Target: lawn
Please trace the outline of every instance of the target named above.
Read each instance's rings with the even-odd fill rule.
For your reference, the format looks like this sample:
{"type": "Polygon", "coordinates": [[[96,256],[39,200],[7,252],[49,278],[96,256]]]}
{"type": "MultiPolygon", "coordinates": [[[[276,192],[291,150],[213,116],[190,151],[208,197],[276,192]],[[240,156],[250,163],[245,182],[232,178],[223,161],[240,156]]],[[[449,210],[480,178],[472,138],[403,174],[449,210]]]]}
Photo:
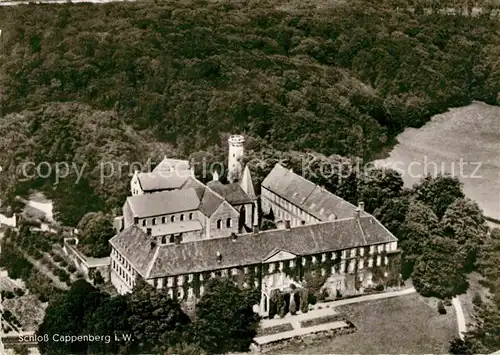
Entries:
{"type": "Polygon", "coordinates": [[[332,338],[325,338],[310,341],[306,340],[299,346],[293,344],[274,353],[288,354],[295,353],[319,354],[336,353],[360,354],[389,353],[447,353],[449,341],[453,339],[457,333],[456,317],[453,307],[446,307],[448,313],[444,315],[439,315],[435,306],[436,301],[432,299],[426,299],[416,294],[406,296],[361,303],[338,307],[338,311],[343,313],[357,328],[357,332],[332,338]]]}

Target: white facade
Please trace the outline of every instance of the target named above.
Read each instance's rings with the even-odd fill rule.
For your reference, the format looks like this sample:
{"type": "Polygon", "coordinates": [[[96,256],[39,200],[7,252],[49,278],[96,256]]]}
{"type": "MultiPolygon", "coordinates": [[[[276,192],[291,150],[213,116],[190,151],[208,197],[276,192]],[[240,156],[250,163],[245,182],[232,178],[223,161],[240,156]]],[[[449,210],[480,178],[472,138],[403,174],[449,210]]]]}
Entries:
{"type": "Polygon", "coordinates": [[[232,135],[228,140],[229,147],[228,166],[228,174],[227,174],[229,182],[232,183],[240,180],[243,172],[242,161],[244,154],[244,137],[240,135],[232,135]]]}

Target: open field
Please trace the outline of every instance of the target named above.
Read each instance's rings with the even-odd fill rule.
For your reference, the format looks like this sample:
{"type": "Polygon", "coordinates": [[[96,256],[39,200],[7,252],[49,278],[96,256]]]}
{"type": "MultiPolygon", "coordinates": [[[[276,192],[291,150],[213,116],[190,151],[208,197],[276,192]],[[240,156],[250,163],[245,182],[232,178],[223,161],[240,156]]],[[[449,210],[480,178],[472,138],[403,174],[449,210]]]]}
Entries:
{"type": "Polygon", "coordinates": [[[347,314],[348,318],[357,328],[357,332],[329,339],[319,339],[303,345],[299,347],[293,346],[281,349],[277,353],[283,354],[298,353],[318,354],[335,353],[360,353],[364,354],[385,353],[447,353],[449,343],[457,334],[456,316],[452,307],[447,307],[448,314],[444,315],[438,314],[435,304],[435,300],[424,298],[416,294],[412,295],[361,303],[338,307],[338,311],[347,314]]]}

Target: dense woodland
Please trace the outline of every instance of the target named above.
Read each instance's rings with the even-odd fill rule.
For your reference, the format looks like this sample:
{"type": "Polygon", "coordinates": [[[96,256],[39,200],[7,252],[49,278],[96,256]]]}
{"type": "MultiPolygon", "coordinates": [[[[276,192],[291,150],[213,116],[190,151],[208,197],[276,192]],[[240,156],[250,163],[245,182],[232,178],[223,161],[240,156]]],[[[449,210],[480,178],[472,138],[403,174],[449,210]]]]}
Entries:
{"type": "MultiPolygon", "coordinates": [[[[399,239],[403,252],[403,272],[422,295],[449,298],[467,289],[466,274],[475,269],[484,274],[494,297],[478,307],[478,326],[463,343],[455,342],[453,353],[494,351],[499,345],[498,230],[490,234],[484,227],[484,217],[475,203],[465,198],[458,181],[448,177],[426,178],[412,189],[403,189],[401,176],[395,171],[369,170],[346,174],[360,161],[370,160],[393,143],[394,136],[406,127],[419,127],[434,114],[478,99],[496,105],[500,91],[500,41],[498,20],[487,15],[475,17],[424,12],[417,2],[352,1],[319,8],[304,3],[261,1],[187,1],[35,6],[1,7],[0,78],[1,117],[0,122],[0,187],[4,202],[33,188],[44,190],[55,202],[55,217],[64,224],[75,226],[86,213],[101,210],[107,213],[120,206],[128,192],[130,165],[118,171],[119,163],[158,161],[164,155],[212,161],[226,161],[226,135],[241,132],[247,137],[248,161],[257,185],[277,160],[301,173],[303,156],[296,152],[308,151],[307,158],[319,159],[312,167],[317,170],[322,161],[334,162],[338,171],[331,177],[307,176],[312,180],[354,204],[361,200],[399,239]],[[23,179],[22,161],[75,164],[71,173],[64,178],[23,179]],[[111,178],[102,179],[102,162],[112,162],[116,170],[111,178]]],[[[94,313],[86,313],[80,291],[91,292],[81,285],[50,308],[43,329],[57,329],[75,304],[82,309],[68,327],[86,323],[94,313]]],[[[133,309],[134,296],[112,302],[96,292],[94,307],[105,307],[95,314],[113,314],[125,304],[133,309]]],[[[95,224],[80,222],[90,230],[89,246],[110,237],[104,215],[95,224]],[[106,231],[95,237],[93,230],[102,228],[106,231]]],[[[209,349],[216,339],[210,333],[196,342],[207,351],[221,352],[229,349],[209,349]]],[[[177,320],[177,306],[150,306],[170,312],[169,319],[177,320]]],[[[94,324],[113,329],[122,329],[99,318],[94,324]]],[[[151,337],[170,348],[162,340],[169,328],[151,337]]],[[[151,344],[135,344],[133,350],[149,350],[151,344]]],[[[136,335],[146,336],[151,329],[136,330],[136,335]]],[[[132,321],[146,313],[142,311],[130,315],[132,321]]],[[[67,329],[68,333],[80,334],[81,329],[67,329]]],[[[99,255],[106,248],[92,250],[99,255]]]]}
{"type": "Polygon", "coordinates": [[[75,225],[85,213],[119,206],[127,192],[128,169],[100,183],[100,162],[145,162],[147,158],[159,159],[164,154],[186,157],[192,154],[210,154],[223,144],[227,133],[246,133],[252,149],[305,150],[369,159],[392,143],[392,138],[405,127],[422,125],[433,114],[477,99],[495,104],[500,90],[500,39],[497,20],[487,15],[476,17],[445,15],[418,10],[408,11],[404,2],[361,1],[314,6],[307,3],[288,1],[201,1],[186,1],[2,7],[0,11],[2,30],[0,57],[0,84],[3,118],[0,122],[0,164],[3,168],[1,190],[4,198],[43,185],[55,202],[62,223],[75,225]],[[55,184],[54,178],[21,183],[20,165],[22,161],[75,163],[80,170],[86,163],[83,175],[76,185],[76,172],[55,184]]]}

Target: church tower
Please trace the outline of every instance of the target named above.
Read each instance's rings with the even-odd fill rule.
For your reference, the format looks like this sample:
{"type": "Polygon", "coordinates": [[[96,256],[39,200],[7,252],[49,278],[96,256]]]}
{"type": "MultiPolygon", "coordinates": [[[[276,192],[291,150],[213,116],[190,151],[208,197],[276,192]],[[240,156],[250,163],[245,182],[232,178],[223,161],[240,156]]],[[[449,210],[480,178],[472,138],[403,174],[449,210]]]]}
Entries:
{"type": "Polygon", "coordinates": [[[240,135],[231,135],[228,141],[229,147],[228,168],[228,172],[227,176],[230,183],[233,183],[241,180],[242,172],[243,172],[242,165],[242,161],[244,153],[244,137],[240,135]]]}

